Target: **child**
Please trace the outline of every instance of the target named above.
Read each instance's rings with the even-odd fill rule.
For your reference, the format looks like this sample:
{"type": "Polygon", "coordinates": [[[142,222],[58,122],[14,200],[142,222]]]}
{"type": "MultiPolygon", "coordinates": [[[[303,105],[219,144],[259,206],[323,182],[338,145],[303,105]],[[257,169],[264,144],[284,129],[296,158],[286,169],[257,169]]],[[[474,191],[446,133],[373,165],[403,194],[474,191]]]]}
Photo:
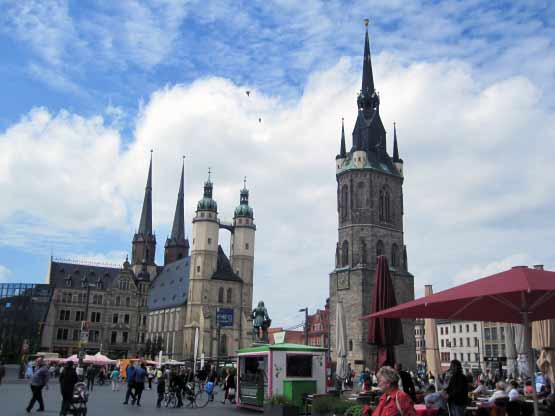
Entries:
{"type": "Polygon", "coordinates": [[[159,408],[161,407],[161,404],[163,400],[165,392],[165,379],[164,377],[160,377],[159,379],[158,377],[157,391],[158,395],[156,407],[159,408]]]}

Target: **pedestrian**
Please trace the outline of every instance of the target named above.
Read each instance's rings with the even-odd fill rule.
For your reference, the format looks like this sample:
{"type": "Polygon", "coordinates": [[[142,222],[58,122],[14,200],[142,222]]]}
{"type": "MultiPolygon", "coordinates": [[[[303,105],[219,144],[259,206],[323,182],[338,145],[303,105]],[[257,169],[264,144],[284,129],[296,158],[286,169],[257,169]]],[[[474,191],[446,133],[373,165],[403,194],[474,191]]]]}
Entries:
{"type": "Polygon", "coordinates": [[[184,391],[183,379],[174,367],[171,371],[169,379],[170,383],[170,390],[174,392],[176,396],[177,400],[177,408],[183,407],[182,394],[183,389],[184,391]]]}
{"type": "Polygon", "coordinates": [[[147,376],[146,368],[144,363],[142,363],[139,368],[136,369],[135,374],[134,380],[135,392],[135,399],[133,399],[132,404],[136,404],[139,408],[141,405],[140,400],[141,402],[142,393],[145,387],[145,383],[147,376]]]}
{"type": "Polygon", "coordinates": [[[6,372],[5,366],[3,361],[0,361],[0,385],[2,384],[2,380],[5,376],[6,372]]]}
{"type": "Polygon", "coordinates": [[[117,367],[114,367],[113,371],[111,373],[110,377],[111,381],[112,391],[119,391],[119,383],[120,375],[119,371],[117,367]]]}
{"type": "Polygon", "coordinates": [[[148,367],[147,373],[148,385],[148,390],[151,390],[152,388],[152,382],[154,378],[155,374],[155,372],[153,368],[152,367],[148,367]]]}
{"type": "Polygon", "coordinates": [[[207,380],[207,391],[210,395],[210,401],[214,401],[215,386],[216,386],[218,379],[217,371],[215,365],[210,369],[209,374],[207,380]],[[208,383],[212,383],[211,391],[208,391],[209,387],[208,388],[208,383]]]}
{"type": "Polygon", "coordinates": [[[449,373],[451,374],[447,388],[445,390],[445,395],[448,402],[449,410],[449,414],[452,416],[464,416],[465,407],[468,401],[468,385],[466,377],[463,373],[460,361],[456,360],[451,361],[449,373]]]}
{"type": "Polygon", "coordinates": [[[402,369],[402,364],[396,363],[395,369],[399,375],[403,391],[410,396],[413,402],[416,402],[416,393],[414,383],[410,374],[402,369]]]}
{"type": "Polygon", "coordinates": [[[31,411],[35,403],[38,402],[39,406],[38,412],[39,411],[43,412],[45,410],[44,403],[42,395],[42,389],[48,384],[49,374],[47,366],[44,363],[42,359],[37,359],[36,362],[37,369],[33,375],[31,379],[30,387],[32,392],[32,397],[26,409],[27,413],[31,411]]]}
{"type": "Polygon", "coordinates": [[[377,373],[378,386],[382,392],[382,393],[377,406],[372,414],[374,416],[396,415],[411,416],[416,416],[416,412],[412,400],[408,394],[398,388],[400,376],[392,367],[384,366],[377,373]]]}
{"type": "Polygon", "coordinates": [[[165,391],[165,385],[166,387],[165,378],[163,377],[159,377],[157,383],[157,394],[158,394],[156,406],[158,408],[160,408],[164,397],[165,391]]]}
{"type": "Polygon", "coordinates": [[[60,415],[66,415],[69,409],[73,396],[73,392],[75,385],[79,381],[75,370],[72,361],[68,361],[65,366],[64,370],[61,374],[59,379],[60,383],[60,387],[62,396],[62,403],[61,408],[60,415]]]}
{"type": "Polygon", "coordinates": [[[235,401],[235,390],[236,388],[235,377],[231,369],[224,370],[224,399],[222,404],[225,404],[228,399],[232,405],[235,401]]]}
{"type": "Polygon", "coordinates": [[[135,394],[134,389],[135,367],[133,365],[129,365],[125,368],[126,374],[127,389],[126,392],[125,399],[123,403],[125,405],[127,405],[130,397],[132,398],[132,404],[134,404],[136,398],[135,394]]]}
{"type": "Polygon", "coordinates": [[[93,365],[89,365],[86,372],[87,385],[87,389],[92,392],[93,390],[94,382],[96,375],[96,370],[93,365]]]}

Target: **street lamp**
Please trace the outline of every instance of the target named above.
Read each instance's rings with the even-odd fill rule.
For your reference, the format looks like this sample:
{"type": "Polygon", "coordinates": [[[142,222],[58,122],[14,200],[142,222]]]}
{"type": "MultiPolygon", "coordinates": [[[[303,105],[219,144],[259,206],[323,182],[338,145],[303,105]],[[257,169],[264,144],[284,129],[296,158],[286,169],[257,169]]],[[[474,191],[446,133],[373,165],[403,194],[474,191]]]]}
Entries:
{"type": "Polygon", "coordinates": [[[80,343],[79,360],[79,364],[82,365],[85,354],[85,350],[84,350],[83,346],[88,343],[88,339],[87,326],[89,307],[90,299],[90,292],[91,288],[96,288],[96,284],[89,282],[85,275],[81,281],[81,287],[87,289],[86,303],[85,308],[84,319],[81,324],[80,343]]]}
{"type": "Polygon", "coordinates": [[[305,312],[304,333],[305,341],[305,345],[308,345],[308,307],[305,308],[299,309],[299,312],[305,312]]]}

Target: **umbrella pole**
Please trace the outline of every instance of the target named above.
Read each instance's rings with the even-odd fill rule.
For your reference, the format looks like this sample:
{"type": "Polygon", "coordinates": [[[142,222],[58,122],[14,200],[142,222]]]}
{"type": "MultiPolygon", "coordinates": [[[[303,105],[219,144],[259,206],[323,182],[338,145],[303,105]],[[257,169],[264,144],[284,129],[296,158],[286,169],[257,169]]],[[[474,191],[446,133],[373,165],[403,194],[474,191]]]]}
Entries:
{"type": "Polygon", "coordinates": [[[534,415],[537,416],[539,415],[538,400],[536,389],[535,374],[535,363],[533,351],[532,346],[532,325],[529,320],[527,312],[523,312],[523,324],[525,328],[525,332],[526,342],[528,353],[528,362],[529,372],[531,376],[533,399],[534,415]]]}

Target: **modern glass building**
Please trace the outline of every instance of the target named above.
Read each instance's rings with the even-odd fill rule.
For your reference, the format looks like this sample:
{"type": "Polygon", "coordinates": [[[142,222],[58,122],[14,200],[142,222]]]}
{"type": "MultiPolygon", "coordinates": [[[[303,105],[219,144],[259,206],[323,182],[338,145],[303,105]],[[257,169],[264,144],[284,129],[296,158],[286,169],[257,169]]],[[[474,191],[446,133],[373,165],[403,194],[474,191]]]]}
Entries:
{"type": "Polygon", "coordinates": [[[46,284],[12,283],[2,283],[0,287],[0,360],[13,363],[21,361],[23,355],[33,354],[38,351],[40,345],[42,326],[47,314],[52,293],[50,286],[46,284]]]}

